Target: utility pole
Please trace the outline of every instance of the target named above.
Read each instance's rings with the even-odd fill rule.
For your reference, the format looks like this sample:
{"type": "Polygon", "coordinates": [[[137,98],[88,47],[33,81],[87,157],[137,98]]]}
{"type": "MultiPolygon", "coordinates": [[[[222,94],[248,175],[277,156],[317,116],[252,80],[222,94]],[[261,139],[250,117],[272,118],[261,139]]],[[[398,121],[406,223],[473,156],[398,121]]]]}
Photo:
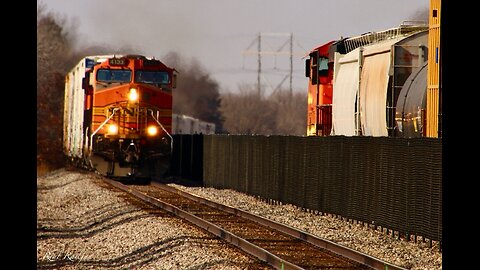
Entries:
{"type": "Polygon", "coordinates": [[[257,52],[258,58],[258,63],[257,80],[257,86],[258,96],[260,99],[261,95],[261,33],[259,33],[258,36],[258,48],[257,52]]]}
{"type": "Polygon", "coordinates": [[[293,79],[293,33],[290,33],[290,97],[292,97],[293,93],[293,89],[292,85],[293,79]]]}

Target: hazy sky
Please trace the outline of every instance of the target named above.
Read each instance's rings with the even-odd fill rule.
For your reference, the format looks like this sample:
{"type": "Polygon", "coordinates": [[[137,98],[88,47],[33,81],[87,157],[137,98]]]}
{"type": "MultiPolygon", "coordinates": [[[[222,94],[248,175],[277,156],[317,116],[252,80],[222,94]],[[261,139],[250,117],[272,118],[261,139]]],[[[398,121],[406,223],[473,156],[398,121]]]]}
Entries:
{"type": "MultiPolygon", "coordinates": [[[[419,12],[428,10],[429,0],[134,0],[40,0],[48,10],[65,17],[69,22],[78,24],[79,41],[82,46],[111,44],[117,47],[127,46],[133,48],[138,48],[147,56],[154,56],[159,59],[170,51],[175,51],[185,56],[186,60],[196,58],[221,86],[222,90],[235,91],[241,83],[257,84],[257,55],[242,55],[251,44],[251,50],[257,50],[257,44],[255,40],[260,32],[262,33],[262,50],[289,53],[290,48],[289,35],[272,36],[265,33],[293,34],[293,83],[294,91],[306,91],[307,80],[304,76],[304,61],[301,57],[311,49],[334,39],[359,35],[366,32],[383,30],[399,26],[404,20],[410,20],[419,12]]],[[[264,92],[269,92],[278,85],[289,72],[290,62],[288,55],[262,56],[263,81],[264,92]]],[[[286,79],[282,86],[288,88],[290,80],[286,79]]]]}

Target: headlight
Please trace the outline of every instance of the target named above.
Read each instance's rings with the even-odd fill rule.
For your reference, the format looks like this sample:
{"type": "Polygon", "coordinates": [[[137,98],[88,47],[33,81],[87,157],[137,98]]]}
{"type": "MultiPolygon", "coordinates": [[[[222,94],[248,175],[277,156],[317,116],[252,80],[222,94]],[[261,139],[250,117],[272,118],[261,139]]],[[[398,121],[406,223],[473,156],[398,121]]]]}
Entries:
{"type": "Polygon", "coordinates": [[[108,134],[111,135],[116,135],[118,132],[118,126],[114,124],[110,124],[112,125],[109,125],[108,130],[108,134]]]}
{"type": "Polygon", "coordinates": [[[147,129],[147,133],[149,136],[153,136],[157,134],[158,132],[158,130],[156,126],[149,126],[147,129]]]}
{"type": "Polygon", "coordinates": [[[128,97],[130,101],[134,102],[138,100],[138,93],[136,89],[135,88],[131,88],[129,91],[128,97]]]}

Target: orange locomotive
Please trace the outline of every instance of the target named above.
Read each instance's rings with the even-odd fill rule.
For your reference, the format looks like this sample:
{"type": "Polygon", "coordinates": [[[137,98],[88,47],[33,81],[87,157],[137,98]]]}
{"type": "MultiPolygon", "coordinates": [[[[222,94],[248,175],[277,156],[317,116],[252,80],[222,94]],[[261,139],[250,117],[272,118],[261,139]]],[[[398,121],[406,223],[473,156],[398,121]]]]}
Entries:
{"type": "Polygon", "coordinates": [[[171,126],[172,122],[172,90],[175,86],[175,69],[168,67],[159,60],[138,55],[112,56],[86,56],[67,74],[65,92],[64,131],[63,146],[65,154],[75,163],[87,166],[106,176],[114,176],[145,177],[162,176],[168,167],[172,148],[171,126]]]}

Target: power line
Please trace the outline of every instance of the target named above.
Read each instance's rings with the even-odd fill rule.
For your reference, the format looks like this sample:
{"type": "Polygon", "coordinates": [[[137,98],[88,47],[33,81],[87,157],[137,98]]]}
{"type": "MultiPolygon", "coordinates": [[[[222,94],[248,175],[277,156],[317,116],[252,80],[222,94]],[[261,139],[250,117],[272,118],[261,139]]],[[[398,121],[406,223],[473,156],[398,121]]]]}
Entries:
{"type": "MultiPolygon", "coordinates": [[[[293,33],[265,33],[259,32],[257,36],[242,53],[244,57],[243,68],[245,64],[245,56],[257,55],[257,92],[260,97],[262,93],[261,84],[261,78],[267,79],[263,76],[262,63],[262,56],[274,56],[275,66],[275,70],[277,65],[276,58],[278,56],[289,56],[289,65],[290,63],[289,72],[289,84],[290,95],[293,91],[293,56],[305,56],[306,50],[297,42],[294,43],[303,50],[294,52],[293,48],[294,44],[293,33]],[[276,50],[269,42],[269,38],[279,38],[283,38],[288,37],[276,50]],[[269,49],[268,51],[262,48],[263,42],[269,49]],[[251,50],[255,43],[257,44],[257,50],[251,50]],[[283,49],[289,44],[289,50],[287,51],[283,49]]],[[[287,77],[284,77],[277,87],[273,88],[272,84],[269,81],[268,84],[275,92],[283,83],[287,77]]]]}

